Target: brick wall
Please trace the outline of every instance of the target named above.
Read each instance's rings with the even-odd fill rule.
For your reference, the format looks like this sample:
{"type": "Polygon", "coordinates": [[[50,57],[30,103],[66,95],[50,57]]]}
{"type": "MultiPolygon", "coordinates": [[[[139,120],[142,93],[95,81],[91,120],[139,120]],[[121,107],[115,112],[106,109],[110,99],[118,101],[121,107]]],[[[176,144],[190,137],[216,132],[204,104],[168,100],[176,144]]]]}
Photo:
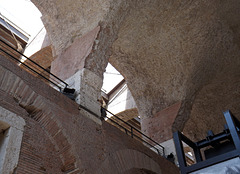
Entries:
{"type": "Polygon", "coordinates": [[[77,104],[29,74],[23,71],[18,67],[0,56],[0,83],[1,98],[0,102],[1,106],[16,113],[25,119],[26,123],[18,165],[16,169],[16,174],[49,173],[67,173],[71,174],[80,173],[90,174],[111,173],[115,172],[120,173],[126,171],[132,168],[145,168],[152,171],[160,171],[154,173],[166,173],[171,174],[178,173],[178,169],[172,164],[165,159],[159,156],[149,149],[111,125],[105,122],[100,125],[87,117],[82,110],[79,110],[77,104]],[[117,163],[110,163],[115,159],[117,163]],[[116,164],[118,167],[114,170],[116,164]]]}
{"type": "Polygon", "coordinates": [[[26,118],[27,123],[24,134],[20,153],[19,163],[16,172],[18,174],[25,174],[29,173],[33,174],[52,173],[62,173],[62,163],[60,159],[59,154],[54,147],[46,133],[34,120],[28,118],[27,120],[26,118]]]}
{"type": "Polygon", "coordinates": [[[161,143],[172,138],[172,126],[178,113],[179,109],[181,105],[181,102],[178,102],[162,110],[157,113],[152,117],[146,118],[143,119],[141,124],[143,133],[144,133],[159,143],[161,143]]]}
{"type": "Polygon", "coordinates": [[[0,105],[5,108],[12,112],[25,119],[26,125],[24,131],[20,153],[18,166],[15,171],[18,174],[35,173],[33,174],[42,173],[61,173],[61,168],[62,164],[59,157],[54,147],[46,133],[38,123],[34,120],[30,118],[28,113],[22,108],[16,102],[13,97],[4,92],[5,91],[0,90],[0,105]]]}

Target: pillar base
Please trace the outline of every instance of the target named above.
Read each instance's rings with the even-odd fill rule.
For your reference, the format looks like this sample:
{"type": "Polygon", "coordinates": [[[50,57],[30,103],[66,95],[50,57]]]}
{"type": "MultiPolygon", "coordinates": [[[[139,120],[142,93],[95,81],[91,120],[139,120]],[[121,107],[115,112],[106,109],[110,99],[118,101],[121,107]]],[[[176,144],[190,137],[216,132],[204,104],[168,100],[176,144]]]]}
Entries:
{"type": "Polygon", "coordinates": [[[100,107],[101,107],[99,102],[97,101],[99,100],[101,96],[102,78],[96,75],[96,74],[89,70],[85,68],[83,68],[75,73],[75,74],[66,80],[64,81],[69,84],[69,88],[73,88],[76,90],[75,93],[75,101],[80,105],[82,105],[78,108],[86,115],[93,120],[98,123],[101,123],[100,117],[101,117],[100,107]],[[89,109],[92,113],[88,112],[89,109]],[[87,110],[84,110],[85,107],[87,110]],[[83,106],[83,108],[80,107],[83,106]]]}

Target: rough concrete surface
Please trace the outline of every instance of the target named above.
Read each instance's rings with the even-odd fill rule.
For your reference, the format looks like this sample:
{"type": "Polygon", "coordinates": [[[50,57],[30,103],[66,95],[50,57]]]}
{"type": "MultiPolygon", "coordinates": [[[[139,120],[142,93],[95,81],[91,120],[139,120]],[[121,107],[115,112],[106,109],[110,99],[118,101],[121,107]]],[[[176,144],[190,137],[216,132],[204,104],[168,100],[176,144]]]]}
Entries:
{"type": "MultiPolygon", "coordinates": [[[[186,122],[190,118],[195,118],[198,114],[194,111],[191,112],[192,108],[197,108],[202,111],[201,115],[201,119],[207,121],[208,114],[215,112],[213,107],[209,107],[207,110],[203,109],[206,100],[202,100],[197,106],[194,100],[198,98],[201,90],[215,80],[216,76],[228,76],[228,70],[231,69],[235,75],[239,74],[240,55],[239,48],[240,44],[239,15],[240,2],[236,0],[223,1],[217,0],[212,1],[204,0],[200,1],[196,0],[185,0],[181,1],[169,0],[149,0],[145,1],[135,0],[131,1],[105,0],[100,2],[79,0],[75,1],[59,1],[55,0],[43,1],[32,0],[43,14],[43,21],[54,49],[54,55],[61,55],[74,41],[100,25],[100,30],[95,40],[90,53],[86,58],[83,65],[101,78],[108,61],[125,77],[129,88],[135,100],[139,113],[143,117],[151,117],[163,109],[177,102],[181,101],[181,106],[173,126],[173,130],[183,130],[186,122]]],[[[229,103],[223,107],[235,105],[233,103],[229,103]]],[[[187,125],[186,130],[192,128],[187,125]]],[[[231,94],[233,98],[236,94],[231,94]]]]}

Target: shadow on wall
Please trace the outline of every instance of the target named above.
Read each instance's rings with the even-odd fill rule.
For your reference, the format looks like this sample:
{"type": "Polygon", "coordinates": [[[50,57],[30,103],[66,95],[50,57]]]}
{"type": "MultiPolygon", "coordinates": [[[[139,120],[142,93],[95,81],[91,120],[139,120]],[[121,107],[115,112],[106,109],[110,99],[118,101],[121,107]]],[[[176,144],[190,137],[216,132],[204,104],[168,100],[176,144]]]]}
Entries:
{"type": "Polygon", "coordinates": [[[105,160],[100,167],[100,169],[96,172],[99,174],[110,174],[114,173],[133,174],[153,174],[157,173],[158,174],[162,173],[161,170],[160,166],[152,159],[146,155],[138,151],[131,149],[126,149],[124,150],[120,150],[114,153],[105,160]],[[110,169],[109,165],[110,166],[112,167],[110,169]],[[145,173],[140,173],[143,172],[145,173]]]}
{"type": "Polygon", "coordinates": [[[150,171],[146,169],[140,169],[134,168],[132,169],[131,169],[123,173],[124,174],[157,174],[154,172],[150,171]]]}

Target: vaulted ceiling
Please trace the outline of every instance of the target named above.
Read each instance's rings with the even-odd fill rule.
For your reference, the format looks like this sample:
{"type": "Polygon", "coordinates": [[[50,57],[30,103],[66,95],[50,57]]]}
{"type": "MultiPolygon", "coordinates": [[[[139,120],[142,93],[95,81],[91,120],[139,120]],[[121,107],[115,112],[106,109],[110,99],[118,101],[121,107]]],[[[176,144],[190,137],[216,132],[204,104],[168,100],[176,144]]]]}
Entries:
{"type": "Polygon", "coordinates": [[[124,76],[136,102],[140,115],[144,117],[150,117],[162,109],[179,101],[183,102],[173,128],[182,130],[195,139],[201,138],[209,127],[218,132],[221,126],[213,126],[216,122],[223,123],[221,112],[226,109],[230,109],[240,117],[240,109],[239,105],[240,95],[240,71],[239,67],[240,63],[240,2],[236,0],[223,1],[219,0],[208,1],[188,0],[177,1],[173,0],[150,0],[144,1],[136,0],[130,1],[106,0],[99,2],[92,0],[87,1],[81,0],[72,1],[56,0],[42,1],[32,0],[42,13],[42,18],[53,46],[55,55],[59,54],[76,39],[100,24],[101,28],[98,38],[98,48],[91,53],[86,62],[86,67],[101,76],[104,71],[108,61],[124,76]]]}

